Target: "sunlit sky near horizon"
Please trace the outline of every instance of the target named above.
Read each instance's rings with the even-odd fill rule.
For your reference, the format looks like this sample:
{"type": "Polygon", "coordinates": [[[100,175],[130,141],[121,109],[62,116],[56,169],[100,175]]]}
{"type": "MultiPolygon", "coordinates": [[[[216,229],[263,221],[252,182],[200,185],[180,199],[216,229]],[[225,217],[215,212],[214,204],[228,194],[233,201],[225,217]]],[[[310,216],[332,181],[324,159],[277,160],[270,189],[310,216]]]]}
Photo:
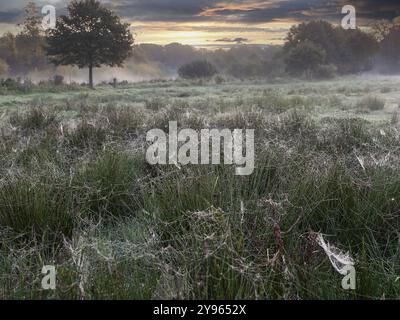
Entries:
{"type": "MultiPolygon", "coordinates": [[[[344,5],[349,4],[356,7],[359,26],[363,26],[375,20],[382,19],[390,20],[400,15],[400,0],[394,0],[283,0],[269,0],[265,1],[249,0],[234,0],[230,1],[208,0],[105,0],[100,1],[123,17],[124,21],[129,22],[136,37],[136,43],[146,43],[165,44],[176,42],[202,47],[225,47],[240,43],[255,44],[281,44],[291,26],[300,22],[319,18],[328,20],[339,25],[342,17],[341,10],[344,5]]],[[[29,1],[25,0],[16,0],[10,1],[0,0],[0,33],[17,30],[16,24],[22,20],[23,8],[29,1]]],[[[56,6],[58,14],[65,14],[69,1],[63,0],[39,0],[34,2],[40,7],[46,4],[52,4],[56,6]]]]}

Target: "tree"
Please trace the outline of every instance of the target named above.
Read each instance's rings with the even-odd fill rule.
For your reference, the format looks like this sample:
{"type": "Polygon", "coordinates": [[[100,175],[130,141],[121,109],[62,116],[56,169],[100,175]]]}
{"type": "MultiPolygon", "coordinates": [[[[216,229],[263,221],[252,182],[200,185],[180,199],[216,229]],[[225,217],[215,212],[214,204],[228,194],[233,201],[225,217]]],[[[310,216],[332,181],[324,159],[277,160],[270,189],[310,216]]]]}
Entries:
{"type": "Polygon", "coordinates": [[[42,68],[46,63],[46,59],[44,51],[44,39],[41,27],[41,17],[35,3],[29,2],[25,9],[25,15],[23,25],[22,23],[23,29],[16,37],[16,43],[18,55],[18,68],[17,72],[24,74],[31,70],[42,68]]]}
{"type": "Polygon", "coordinates": [[[183,78],[189,79],[202,78],[209,78],[213,76],[218,73],[218,71],[214,65],[209,62],[205,60],[197,60],[199,61],[194,61],[185,65],[181,66],[178,71],[179,76],[183,78]]]}
{"type": "Polygon", "coordinates": [[[340,27],[335,27],[328,22],[320,20],[313,21],[306,22],[296,26],[293,26],[288,34],[284,48],[285,55],[289,56],[295,53],[300,54],[299,50],[311,50],[310,45],[306,45],[302,48],[297,47],[302,43],[310,42],[319,47],[324,51],[326,56],[324,63],[328,65],[335,65],[339,73],[345,74],[365,71],[371,68],[372,64],[372,59],[378,51],[378,44],[373,36],[364,32],[359,29],[353,30],[345,30],[340,27]]]}
{"type": "Polygon", "coordinates": [[[340,69],[342,73],[354,73],[366,71],[371,69],[373,64],[373,59],[379,50],[379,45],[376,39],[371,35],[361,31],[360,29],[348,30],[341,29],[337,31],[342,33],[342,42],[339,44],[341,47],[340,51],[342,54],[341,64],[337,65],[340,69]]]}
{"type": "Polygon", "coordinates": [[[326,59],[330,63],[336,63],[339,57],[338,47],[337,45],[340,41],[338,38],[339,34],[335,32],[333,25],[328,22],[321,20],[313,20],[311,21],[302,23],[298,25],[292,26],[287,36],[286,41],[284,47],[284,51],[287,53],[298,46],[301,43],[308,41],[313,43],[325,51],[326,59]]]}
{"type": "Polygon", "coordinates": [[[68,7],[68,16],[60,16],[57,20],[56,28],[51,30],[47,38],[48,45],[46,50],[51,62],[57,65],[74,65],[80,68],[89,68],[89,85],[93,89],[93,69],[104,65],[121,67],[124,61],[132,53],[133,37],[129,29],[129,24],[122,23],[119,17],[109,10],[101,5],[99,1],[95,0],[73,0],[68,7]]]}
{"type": "Polygon", "coordinates": [[[44,52],[44,39],[41,28],[41,18],[38,10],[34,3],[30,2],[25,8],[25,14],[21,32],[16,35],[7,32],[1,39],[0,49],[1,51],[1,56],[7,63],[9,65],[10,73],[14,75],[25,74],[31,70],[43,68],[47,62],[44,52]]]}
{"type": "Polygon", "coordinates": [[[400,25],[391,29],[390,31],[381,42],[381,55],[384,60],[384,63],[390,66],[391,70],[397,71],[400,66],[400,25]]]}
{"type": "Polygon", "coordinates": [[[380,20],[373,23],[371,28],[372,30],[372,34],[377,41],[380,42],[385,39],[386,36],[388,35],[395,25],[391,22],[387,20],[380,20]]]}
{"type": "Polygon", "coordinates": [[[41,32],[41,18],[39,14],[38,16],[38,11],[34,2],[29,2],[25,8],[24,7],[25,15],[25,16],[23,24],[23,29],[22,34],[26,34],[26,35],[39,37],[41,32]]]}
{"type": "Polygon", "coordinates": [[[0,42],[0,58],[4,60],[12,71],[15,69],[17,62],[17,53],[16,42],[16,38],[12,33],[8,32],[1,37],[0,42]]]}
{"type": "Polygon", "coordinates": [[[325,50],[321,47],[315,44],[309,40],[304,40],[306,41],[301,42],[296,46],[290,49],[290,50],[285,58],[285,62],[287,67],[287,72],[297,76],[301,75],[312,76],[317,69],[320,65],[324,64],[326,58],[326,54],[325,50]]]}
{"type": "Polygon", "coordinates": [[[4,60],[0,58],[0,76],[7,74],[9,68],[8,64],[4,60]]]}

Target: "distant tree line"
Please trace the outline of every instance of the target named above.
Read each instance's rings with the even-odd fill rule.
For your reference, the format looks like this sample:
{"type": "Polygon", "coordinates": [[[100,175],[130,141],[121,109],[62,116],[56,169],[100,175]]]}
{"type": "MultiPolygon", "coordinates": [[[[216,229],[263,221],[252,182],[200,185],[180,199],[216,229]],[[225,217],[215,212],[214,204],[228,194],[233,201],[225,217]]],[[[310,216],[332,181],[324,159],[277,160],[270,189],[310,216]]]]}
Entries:
{"type": "Polygon", "coordinates": [[[282,71],[282,66],[278,60],[281,47],[269,45],[264,46],[250,45],[239,45],[226,49],[218,49],[214,50],[206,49],[198,49],[192,46],[173,43],[164,46],[153,44],[142,44],[134,46],[134,56],[135,62],[148,62],[146,63],[157,62],[168,73],[176,73],[180,67],[196,62],[206,61],[210,63],[221,73],[239,78],[267,77],[282,71]]]}
{"type": "MultiPolygon", "coordinates": [[[[220,73],[239,78],[256,78],[280,76],[287,74],[298,77],[317,78],[329,78],[334,76],[366,72],[375,69],[381,72],[400,72],[400,18],[392,22],[386,21],[379,21],[373,24],[369,30],[365,31],[360,29],[346,30],[341,27],[322,20],[316,20],[302,23],[291,28],[286,38],[283,46],[262,46],[240,45],[227,49],[210,50],[198,49],[176,43],[164,46],[152,44],[143,44],[135,46],[134,55],[138,61],[157,62],[164,68],[172,72],[182,67],[181,71],[201,62],[207,61],[220,73]]],[[[197,77],[201,77],[200,71],[197,77]]]]}

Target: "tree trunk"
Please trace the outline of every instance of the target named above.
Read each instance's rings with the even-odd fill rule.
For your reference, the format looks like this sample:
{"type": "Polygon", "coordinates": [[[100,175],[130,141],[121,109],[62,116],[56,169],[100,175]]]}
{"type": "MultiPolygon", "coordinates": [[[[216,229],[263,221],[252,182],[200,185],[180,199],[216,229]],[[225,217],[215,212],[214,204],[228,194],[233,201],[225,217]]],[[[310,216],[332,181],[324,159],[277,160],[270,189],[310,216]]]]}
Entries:
{"type": "Polygon", "coordinates": [[[94,88],[93,79],[93,66],[91,63],[89,66],[89,85],[92,90],[94,88]]]}

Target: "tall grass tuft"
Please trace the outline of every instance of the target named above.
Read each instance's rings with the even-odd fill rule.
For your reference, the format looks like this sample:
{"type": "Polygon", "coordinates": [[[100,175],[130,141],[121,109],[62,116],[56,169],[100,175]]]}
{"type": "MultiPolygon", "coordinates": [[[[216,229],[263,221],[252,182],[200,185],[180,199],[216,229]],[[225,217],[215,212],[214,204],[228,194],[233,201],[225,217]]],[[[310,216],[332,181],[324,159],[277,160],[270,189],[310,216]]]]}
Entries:
{"type": "Polygon", "coordinates": [[[116,217],[134,213],[137,209],[141,201],[140,179],[142,175],[143,164],[138,156],[130,156],[126,154],[119,154],[114,152],[110,152],[103,155],[93,162],[86,165],[75,174],[72,184],[77,196],[77,204],[80,208],[80,214],[83,216],[88,215],[96,219],[110,217],[116,217]]]}
{"type": "Polygon", "coordinates": [[[366,97],[365,97],[358,102],[358,108],[365,110],[376,111],[383,110],[385,107],[386,102],[382,99],[374,96],[368,96],[366,97]]]}
{"type": "Polygon", "coordinates": [[[55,181],[41,181],[33,182],[27,177],[17,177],[4,182],[0,188],[0,226],[9,228],[16,233],[26,235],[30,238],[40,239],[48,241],[59,239],[63,236],[69,237],[72,233],[74,225],[74,214],[72,198],[72,194],[66,189],[66,185],[55,181]]]}

